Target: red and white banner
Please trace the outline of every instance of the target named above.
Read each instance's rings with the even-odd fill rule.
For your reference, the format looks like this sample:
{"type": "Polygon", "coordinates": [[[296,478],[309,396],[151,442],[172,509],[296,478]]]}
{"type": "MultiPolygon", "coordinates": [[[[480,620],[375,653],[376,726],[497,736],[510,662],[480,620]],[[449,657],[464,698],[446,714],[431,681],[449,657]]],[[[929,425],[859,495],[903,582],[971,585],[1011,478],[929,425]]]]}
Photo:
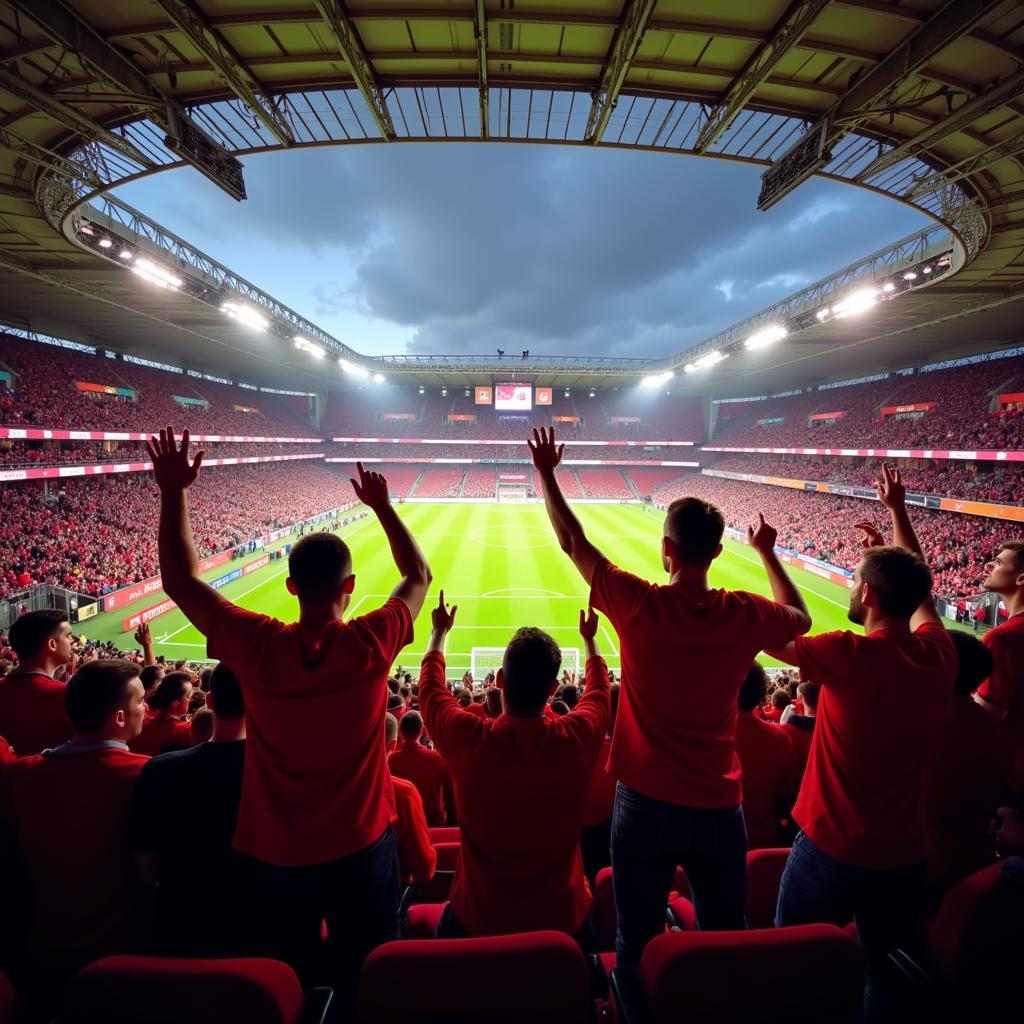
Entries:
{"type": "MultiPolygon", "coordinates": [[[[10,426],[0,426],[0,439],[5,438],[24,440],[125,441],[146,441],[156,432],[145,433],[135,432],[72,430],[66,429],[10,426]]],[[[191,434],[191,440],[198,442],[245,442],[268,443],[321,443],[324,438],[312,437],[284,437],[229,435],[191,434]]]]}
{"type": "Polygon", "coordinates": [[[702,451],[770,454],[844,456],[899,458],[915,458],[945,460],[988,461],[999,461],[1024,462],[1024,450],[977,450],[973,451],[910,449],[792,448],[715,446],[703,445],[702,451]]]}
{"type": "Polygon", "coordinates": [[[138,628],[143,622],[147,623],[177,607],[176,603],[168,598],[159,603],[134,613],[123,620],[123,632],[129,632],[138,628]]]}
{"type": "MultiPolygon", "coordinates": [[[[144,472],[152,469],[152,463],[148,461],[131,463],[99,463],[81,466],[52,466],[6,470],[0,470],[0,482],[42,479],[50,479],[93,476],[113,473],[144,472]]],[[[204,460],[203,467],[226,466],[312,459],[323,459],[323,452],[297,455],[254,457],[240,457],[204,460]]]]}
{"type": "MultiPolygon", "coordinates": [[[[494,464],[494,460],[466,458],[426,458],[404,457],[386,458],[350,456],[348,457],[328,457],[324,461],[328,463],[341,463],[353,466],[357,458],[364,464],[453,464],[457,465],[468,464],[494,464]]],[[[562,459],[563,465],[610,466],[626,466],[649,467],[664,466],[699,467],[700,463],[692,461],[608,459],[562,459]]],[[[506,462],[510,460],[498,460],[506,462]]]]}
{"type": "Polygon", "coordinates": [[[251,573],[269,564],[270,560],[269,555],[264,555],[243,567],[242,572],[243,576],[251,573]]]}
{"type": "MultiPolygon", "coordinates": [[[[376,443],[399,444],[452,445],[468,445],[473,446],[488,445],[515,446],[523,443],[506,439],[401,438],[389,437],[332,437],[332,441],[340,443],[376,443]]],[[[693,447],[697,442],[693,441],[645,440],[588,440],[566,439],[566,447],[581,446],[604,447],[693,447]]],[[[557,422],[561,419],[577,419],[570,417],[553,417],[557,422]]]]}

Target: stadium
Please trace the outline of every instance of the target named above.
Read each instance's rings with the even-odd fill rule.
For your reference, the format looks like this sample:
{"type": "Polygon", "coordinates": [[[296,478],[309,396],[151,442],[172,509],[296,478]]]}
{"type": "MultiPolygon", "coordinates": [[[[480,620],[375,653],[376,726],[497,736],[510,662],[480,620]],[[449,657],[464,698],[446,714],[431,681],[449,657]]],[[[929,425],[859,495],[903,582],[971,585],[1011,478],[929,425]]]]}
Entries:
{"type": "Polygon", "coordinates": [[[504,1022],[977,1019],[1021,1004],[1011,969],[1024,953],[1024,86],[1024,7],[1010,0],[456,1],[444,4],[271,0],[0,0],[0,901],[0,1021],[504,1022]],[[334,268],[340,238],[363,262],[334,268]]]}

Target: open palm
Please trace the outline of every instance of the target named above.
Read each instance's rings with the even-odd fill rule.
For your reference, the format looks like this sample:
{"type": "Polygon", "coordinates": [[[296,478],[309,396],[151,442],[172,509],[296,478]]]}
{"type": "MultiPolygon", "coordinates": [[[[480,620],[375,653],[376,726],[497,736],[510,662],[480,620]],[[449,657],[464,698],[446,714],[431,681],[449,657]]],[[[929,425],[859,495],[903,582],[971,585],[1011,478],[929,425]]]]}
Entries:
{"type": "Polygon", "coordinates": [[[159,432],[159,436],[152,436],[146,445],[153,467],[154,475],[158,486],[162,492],[184,490],[190,487],[197,479],[204,455],[204,451],[198,451],[193,461],[189,461],[190,434],[188,428],[182,432],[180,448],[176,445],[174,428],[169,426],[159,432]]]}

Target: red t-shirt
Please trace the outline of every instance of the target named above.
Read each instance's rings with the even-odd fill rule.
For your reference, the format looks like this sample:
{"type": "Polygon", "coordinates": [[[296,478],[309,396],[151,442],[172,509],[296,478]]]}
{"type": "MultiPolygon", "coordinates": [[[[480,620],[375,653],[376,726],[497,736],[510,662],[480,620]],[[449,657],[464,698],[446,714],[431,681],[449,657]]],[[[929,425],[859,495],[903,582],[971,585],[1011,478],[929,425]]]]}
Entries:
{"type": "Polygon", "coordinates": [[[765,710],[764,715],[765,720],[776,723],[776,724],[780,723],[782,714],[785,709],[772,706],[765,710]]]}
{"type": "Polygon", "coordinates": [[[418,742],[401,739],[399,747],[387,758],[392,777],[399,777],[412,783],[419,792],[429,827],[439,827],[445,825],[445,806],[444,791],[449,782],[447,768],[441,755],[435,750],[428,749],[418,742]]]}
{"type": "Polygon", "coordinates": [[[452,774],[461,830],[460,854],[450,898],[455,917],[471,935],[479,936],[549,929],[576,933],[588,913],[591,897],[582,868],[579,846],[585,797],[610,719],[609,680],[603,658],[589,658],[586,668],[586,692],[572,713],[552,719],[546,716],[481,718],[462,709],[446,689],[444,656],[435,652],[425,655],[420,674],[420,703],[429,733],[442,752],[452,774]]]}
{"type": "Polygon", "coordinates": [[[0,681],[0,732],[8,741],[20,758],[36,754],[45,749],[58,746],[70,739],[73,731],[66,715],[65,702],[66,685],[41,672],[20,672],[14,671],[0,681]]]}
{"type": "Polygon", "coordinates": [[[470,703],[465,710],[472,714],[482,718],[486,717],[486,712],[484,706],[480,703],[474,701],[470,703]]]}
{"type": "Polygon", "coordinates": [[[178,748],[187,748],[193,745],[190,723],[179,720],[162,714],[158,714],[144,723],[139,735],[129,742],[129,747],[133,752],[150,757],[160,754],[169,745],[178,748]]]}
{"type": "Polygon", "coordinates": [[[789,813],[798,788],[799,768],[796,751],[785,730],[756,718],[752,712],[738,712],[736,734],[736,748],[742,769],[743,809],[748,836],[748,849],[772,848],[780,845],[779,820],[789,813]]]}
{"type": "Polygon", "coordinates": [[[108,747],[90,752],[22,758],[5,768],[0,789],[0,817],[11,823],[14,836],[31,881],[34,909],[31,943],[35,951],[73,960],[141,950],[145,923],[145,897],[135,869],[126,829],[130,806],[139,773],[149,759],[117,747],[108,747]]]}
{"type": "Polygon", "coordinates": [[[209,654],[230,665],[241,681],[246,705],[247,735],[243,784],[234,848],[266,862],[282,866],[312,865],[337,859],[370,846],[395,820],[394,795],[383,742],[388,674],[401,648],[413,639],[412,619],[405,603],[393,598],[379,609],[345,622],[334,620],[317,632],[242,609],[228,602],[217,607],[208,636],[209,654]]]}
{"type": "Polygon", "coordinates": [[[982,641],[988,648],[995,662],[994,672],[979,688],[978,692],[985,700],[1006,712],[1004,720],[1007,728],[1018,744],[1024,744],[1024,613],[1019,613],[1002,624],[990,630],[982,637],[982,641]]]}
{"type": "Polygon", "coordinates": [[[814,732],[813,728],[809,730],[800,728],[788,722],[784,727],[785,734],[789,737],[797,754],[800,774],[802,776],[808,760],[814,732]]]}
{"type": "Polygon", "coordinates": [[[424,884],[433,878],[436,865],[436,852],[432,844],[421,798],[415,786],[406,780],[393,775],[392,782],[396,807],[395,829],[401,877],[404,883],[424,884]]]}
{"type": "Polygon", "coordinates": [[[619,635],[622,659],[620,700],[608,770],[630,788],[646,796],[675,804],[709,808],[734,806],[741,803],[740,768],[735,749],[736,700],[739,688],[756,655],[764,649],[782,649],[797,635],[801,624],[791,608],[743,591],[710,590],[698,597],[676,585],[655,585],[604,561],[597,567],[592,582],[591,605],[606,614],[619,635]]]}
{"type": "Polygon", "coordinates": [[[585,804],[583,823],[584,827],[597,826],[612,819],[617,779],[609,773],[606,766],[611,752],[611,739],[606,737],[602,744],[601,753],[592,773],[585,804]]]}
{"type": "Polygon", "coordinates": [[[802,676],[822,685],[809,759],[793,818],[818,848],[842,863],[865,868],[896,868],[924,862],[924,775],[950,702],[957,668],[956,652],[945,627],[935,622],[922,624],[910,637],[895,638],[881,630],[864,637],[846,630],[796,639],[796,653],[802,676]]]}

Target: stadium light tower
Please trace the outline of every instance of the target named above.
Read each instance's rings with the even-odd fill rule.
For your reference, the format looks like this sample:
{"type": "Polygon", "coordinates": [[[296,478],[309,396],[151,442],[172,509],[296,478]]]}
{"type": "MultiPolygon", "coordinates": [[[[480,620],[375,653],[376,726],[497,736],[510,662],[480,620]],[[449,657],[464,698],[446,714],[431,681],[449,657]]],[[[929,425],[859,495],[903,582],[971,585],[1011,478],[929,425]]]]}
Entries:
{"type": "Polygon", "coordinates": [[[747,337],[745,347],[750,350],[755,350],[763,348],[780,341],[788,335],[787,329],[782,324],[772,324],[747,337]]]}

